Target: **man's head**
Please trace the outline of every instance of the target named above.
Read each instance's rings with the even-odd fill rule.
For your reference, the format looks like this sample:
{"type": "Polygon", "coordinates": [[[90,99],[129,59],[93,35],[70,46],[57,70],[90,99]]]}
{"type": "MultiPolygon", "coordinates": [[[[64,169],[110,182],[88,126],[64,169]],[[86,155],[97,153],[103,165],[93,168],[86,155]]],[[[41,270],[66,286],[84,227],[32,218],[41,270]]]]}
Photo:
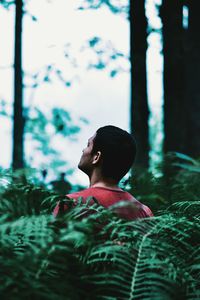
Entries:
{"type": "Polygon", "coordinates": [[[83,171],[90,176],[92,171],[97,167],[101,169],[101,173],[103,177],[107,178],[112,179],[118,182],[130,169],[133,164],[135,158],[136,152],[136,144],[134,138],[127,132],[117,127],[111,125],[107,125],[98,129],[94,136],[89,139],[87,147],[83,150],[83,154],[79,163],[79,168],[83,171]]]}

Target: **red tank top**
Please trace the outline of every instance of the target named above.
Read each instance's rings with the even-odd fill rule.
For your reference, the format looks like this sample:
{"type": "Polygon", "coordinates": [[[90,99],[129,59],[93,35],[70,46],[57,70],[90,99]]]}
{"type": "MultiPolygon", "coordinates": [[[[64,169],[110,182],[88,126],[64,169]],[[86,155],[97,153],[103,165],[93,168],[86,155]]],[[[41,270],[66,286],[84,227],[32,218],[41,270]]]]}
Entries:
{"type": "MultiPolygon", "coordinates": [[[[92,196],[92,197],[96,198],[100,205],[105,206],[103,207],[107,208],[120,202],[120,201],[124,201],[128,203],[120,208],[116,208],[115,211],[119,216],[128,220],[133,220],[139,218],[151,217],[153,214],[149,208],[145,205],[138,201],[129,193],[120,189],[116,189],[101,187],[91,187],[86,189],[79,192],[68,194],[67,197],[77,200],[80,197],[82,197],[84,202],[85,202],[87,198],[92,196]]],[[[52,214],[56,217],[59,212],[59,203],[58,203],[55,208],[52,214]]],[[[67,210],[67,206],[64,206],[64,210],[67,210]]]]}

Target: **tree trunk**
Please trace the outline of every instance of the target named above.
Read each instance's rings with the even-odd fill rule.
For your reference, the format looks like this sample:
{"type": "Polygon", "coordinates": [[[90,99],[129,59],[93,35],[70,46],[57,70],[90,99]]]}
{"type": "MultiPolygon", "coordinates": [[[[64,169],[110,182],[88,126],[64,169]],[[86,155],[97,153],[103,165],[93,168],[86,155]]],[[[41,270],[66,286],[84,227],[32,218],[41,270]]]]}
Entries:
{"type": "Polygon", "coordinates": [[[149,113],[147,97],[147,90],[146,67],[146,61],[147,39],[147,22],[145,14],[145,1],[139,0],[130,0],[130,44],[131,48],[130,52],[131,68],[131,131],[134,135],[137,143],[137,147],[136,166],[144,167],[148,167],[149,163],[149,136],[148,123],[149,113]]]}
{"type": "Polygon", "coordinates": [[[185,142],[186,146],[186,153],[191,156],[196,158],[200,157],[200,40],[199,27],[200,23],[199,18],[199,10],[198,1],[188,0],[187,2],[189,10],[189,18],[187,35],[186,42],[186,79],[187,83],[186,92],[187,107],[186,105],[187,119],[187,133],[185,142]]]}
{"type": "Polygon", "coordinates": [[[184,31],[182,23],[183,13],[183,3],[179,0],[163,0],[160,13],[163,25],[163,44],[164,66],[164,75],[163,73],[164,85],[164,153],[171,151],[185,152],[185,147],[184,143],[186,131],[185,118],[185,112],[184,89],[185,85],[184,58],[184,31]]]}
{"type": "Polygon", "coordinates": [[[15,0],[15,8],[16,12],[15,19],[15,35],[14,70],[14,106],[13,129],[13,152],[12,165],[14,169],[24,168],[24,152],[23,141],[24,129],[23,106],[23,82],[22,59],[22,29],[23,7],[23,0],[15,0]]]}

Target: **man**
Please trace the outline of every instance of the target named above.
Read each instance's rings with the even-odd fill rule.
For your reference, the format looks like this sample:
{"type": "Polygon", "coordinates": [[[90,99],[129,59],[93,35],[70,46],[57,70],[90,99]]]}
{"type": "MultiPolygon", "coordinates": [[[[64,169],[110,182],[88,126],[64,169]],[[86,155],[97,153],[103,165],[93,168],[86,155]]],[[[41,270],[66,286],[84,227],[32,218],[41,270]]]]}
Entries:
{"type": "MultiPolygon", "coordinates": [[[[83,151],[78,167],[81,170],[88,175],[90,182],[90,187],[79,192],[68,194],[67,197],[77,200],[80,196],[85,201],[88,197],[92,196],[98,200],[99,204],[107,208],[117,204],[118,202],[123,201],[128,204],[115,210],[120,217],[130,220],[154,216],[149,208],[138,201],[129,193],[122,190],[118,185],[123,176],[129,171],[134,161],[136,153],[136,144],[134,138],[127,132],[115,126],[109,125],[99,128],[96,132],[88,141],[87,145],[83,151]]],[[[59,202],[53,212],[54,216],[57,216],[59,209],[59,202]]]]}

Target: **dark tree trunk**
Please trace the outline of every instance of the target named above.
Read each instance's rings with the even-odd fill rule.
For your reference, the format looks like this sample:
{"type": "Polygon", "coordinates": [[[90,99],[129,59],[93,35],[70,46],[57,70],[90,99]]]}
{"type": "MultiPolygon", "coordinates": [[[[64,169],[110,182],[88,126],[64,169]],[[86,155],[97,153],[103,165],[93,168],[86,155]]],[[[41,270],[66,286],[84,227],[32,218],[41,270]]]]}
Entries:
{"type": "Polygon", "coordinates": [[[147,39],[147,22],[145,14],[145,0],[130,0],[130,38],[131,52],[130,56],[131,62],[131,130],[136,138],[138,149],[136,160],[136,165],[142,167],[148,167],[149,161],[149,134],[148,125],[149,111],[147,97],[147,90],[146,67],[146,61],[147,39]]]}
{"type": "Polygon", "coordinates": [[[164,146],[164,152],[172,151],[185,152],[185,143],[184,143],[186,131],[185,118],[185,111],[184,90],[185,84],[184,55],[184,31],[182,23],[183,13],[183,3],[179,0],[163,0],[160,13],[163,25],[163,44],[164,66],[164,72],[163,76],[164,80],[164,146]]]}
{"type": "Polygon", "coordinates": [[[186,92],[186,96],[187,104],[186,108],[187,128],[187,133],[185,142],[186,146],[186,153],[193,157],[200,157],[200,37],[199,28],[200,24],[199,15],[199,1],[188,0],[187,3],[189,10],[189,18],[187,35],[186,40],[186,79],[187,83],[186,92]]]}
{"type": "Polygon", "coordinates": [[[15,8],[16,12],[15,19],[15,42],[14,65],[14,106],[13,129],[13,153],[12,164],[14,169],[24,168],[24,154],[23,141],[24,129],[23,106],[23,82],[22,59],[22,29],[23,7],[23,0],[15,0],[15,8]]]}

